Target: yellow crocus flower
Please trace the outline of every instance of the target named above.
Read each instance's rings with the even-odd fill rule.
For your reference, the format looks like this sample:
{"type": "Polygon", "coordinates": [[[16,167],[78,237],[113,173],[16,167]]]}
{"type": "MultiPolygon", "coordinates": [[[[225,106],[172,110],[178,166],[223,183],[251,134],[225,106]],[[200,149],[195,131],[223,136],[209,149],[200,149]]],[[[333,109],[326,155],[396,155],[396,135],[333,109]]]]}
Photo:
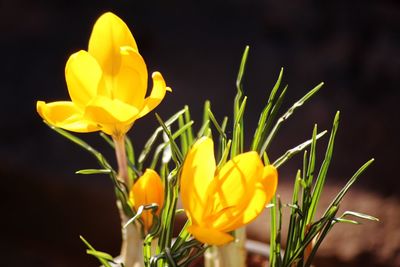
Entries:
{"type": "Polygon", "coordinates": [[[199,241],[212,245],[223,245],[233,240],[230,232],[247,224],[256,218],[263,210],[275,193],[278,179],[277,170],[272,165],[264,166],[257,152],[253,151],[238,155],[226,162],[218,171],[215,162],[213,141],[209,138],[203,137],[196,142],[188,153],[182,168],[180,185],[182,204],[191,223],[187,230],[199,241]]]}
{"type": "Polygon", "coordinates": [[[167,90],[172,90],[166,84],[161,74],[157,72],[152,73],[153,87],[150,95],[146,97],[148,75],[146,65],[138,50],[134,37],[125,23],[119,17],[109,12],[102,15],[95,23],[89,42],[88,51],[82,50],[71,55],[66,64],[65,71],[65,77],[71,101],[60,101],[48,103],[37,101],[37,110],[41,117],[49,123],[57,127],[76,132],[85,132],[102,131],[114,137],[120,137],[130,129],[135,120],[145,115],[157,106],[163,99],[167,90]]]}
{"type": "MultiPolygon", "coordinates": [[[[142,176],[138,178],[138,179],[132,187],[130,193],[130,200],[135,209],[138,210],[140,206],[145,205],[149,205],[154,203],[159,206],[156,214],[160,214],[161,209],[163,205],[164,199],[164,190],[162,181],[159,175],[153,169],[147,169],[142,176]]],[[[153,216],[150,210],[146,210],[142,212],[141,218],[144,224],[145,230],[147,231],[151,228],[153,221],[153,216]]]]}

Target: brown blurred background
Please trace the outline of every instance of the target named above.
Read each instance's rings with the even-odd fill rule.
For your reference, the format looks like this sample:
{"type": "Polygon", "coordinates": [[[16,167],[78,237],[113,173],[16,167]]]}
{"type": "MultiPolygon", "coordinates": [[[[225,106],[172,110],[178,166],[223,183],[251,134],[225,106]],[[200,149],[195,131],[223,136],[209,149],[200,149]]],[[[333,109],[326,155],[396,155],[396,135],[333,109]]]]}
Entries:
{"type": "MultiPolygon", "coordinates": [[[[400,180],[397,173],[399,144],[398,133],[398,106],[400,78],[400,4],[396,1],[258,1],[254,0],[204,1],[145,1],[125,0],[103,1],[53,1],[1,0],[0,5],[0,50],[2,54],[0,68],[2,100],[0,111],[2,122],[0,134],[0,207],[2,214],[0,222],[0,266],[98,266],[97,262],[85,253],[85,248],[77,236],[81,234],[100,250],[116,254],[119,246],[118,217],[114,206],[112,185],[106,176],[79,176],[74,174],[75,170],[97,167],[96,162],[86,153],[46,127],[36,113],[35,104],[37,100],[51,101],[68,99],[64,76],[64,66],[69,55],[81,49],[86,49],[93,23],[104,11],[113,11],[129,25],[151,72],[157,70],[162,72],[173,93],[168,95],[157,111],[165,119],[186,104],[190,105],[195,119],[200,120],[203,101],[210,99],[217,118],[231,114],[231,105],[235,92],[235,80],[244,45],[251,45],[244,87],[249,98],[246,113],[246,141],[251,139],[260,112],[277,77],[280,67],[285,67],[284,84],[289,84],[289,92],[282,112],[292,103],[321,81],[326,82],[323,90],[284,125],[269,152],[270,158],[275,159],[288,149],[309,138],[314,123],[318,123],[320,129],[329,129],[336,110],[341,110],[341,122],[329,179],[333,187],[341,185],[368,159],[375,156],[376,162],[361,178],[355,189],[365,193],[359,202],[363,203],[373,193],[375,203],[382,204],[373,208],[381,211],[396,205],[400,192],[400,180]]],[[[138,152],[157,123],[152,114],[135,124],[130,134],[138,152]]],[[[297,157],[280,171],[281,184],[291,183],[297,168],[301,168],[301,157],[297,157]]],[[[96,134],[81,136],[111,158],[113,153],[96,134]]],[[[389,223],[400,226],[398,209],[392,208],[379,227],[389,223]]],[[[400,250],[395,245],[390,255],[400,255],[400,250]]],[[[392,227],[389,234],[398,235],[398,227],[392,227]]],[[[376,266],[372,260],[359,266],[376,266]]],[[[395,266],[394,261],[381,266],[395,266]]],[[[363,234],[373,235],[373,229],[363,234]]],[[[320,151],[326,148],[322,141],[320,151]]]]}

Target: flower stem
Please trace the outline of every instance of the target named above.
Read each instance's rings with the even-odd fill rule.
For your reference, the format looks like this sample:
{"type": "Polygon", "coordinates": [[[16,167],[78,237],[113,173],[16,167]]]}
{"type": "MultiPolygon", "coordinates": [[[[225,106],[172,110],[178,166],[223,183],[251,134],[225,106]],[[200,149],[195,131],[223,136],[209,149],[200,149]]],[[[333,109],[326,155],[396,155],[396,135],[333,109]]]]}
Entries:
{"type": "Polygon", "coordinates": [[[235,241],[232,242],[225,245],[216,247],[212,247],[210,251],[207,249],[205,256],[205,267],[242,267],[246,266],[246,255],[245,242],[246,240],[245,227],[235,230],[235,241]]]}
{"type": "Polygon", "coordinates": [[[125,184],[128,189],[130,189],[132,185],[132,183],[129,177],[127,160],[125,144],[125,135],[121,135],[119,136],[113,136],[113,139],[115,147],[115,151],[117,160],[118,168],[118,178],[125,184]]]}
{"type": "MultiPolygon", "coordinates": [[[[126,226],[125,228],[123,227],[128,221],[130,219],[124,211],[123,207],[123,203],[121,203],[121,199],[117,199],[117,205],[120,217],[121,223],[121,230],[122,240],[120,256],[121,261],[123,262],[125,267],[144,267],[144,260],[142,248],[143,240],[141,236],[140,230],[140,226],[136,223],[132,223],[126,226]]],[[[113,140],[115,145],[115,151],[117,160],[118,168],[118,179],[125,184],[128,191],[127,193],[128,195],[132,184],[128,171],[128,164],[126,155],[125,140],[125,134],[120,136],[113,136],[113,140]]]]}

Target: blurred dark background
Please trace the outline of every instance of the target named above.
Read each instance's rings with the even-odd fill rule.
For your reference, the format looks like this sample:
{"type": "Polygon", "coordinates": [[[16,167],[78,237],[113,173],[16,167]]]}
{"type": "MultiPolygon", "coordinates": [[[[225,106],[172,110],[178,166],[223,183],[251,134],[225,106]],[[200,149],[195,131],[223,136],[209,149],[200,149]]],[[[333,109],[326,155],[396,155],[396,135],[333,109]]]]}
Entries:
{"type": "MultiPolygon", "coordinates": [[[[2,123],[0,134],[1,220],[0,254],[3,266],[97,266],[97,262],[85,254],[85,247],[78,238],[80,234],[92,242],[97,249],[117,254],[119,244],[119,228],[111,182],[104,176],[79,176],[74,174],[75,170],[98,167],[92,157],[52,131],[42,122],[35,110],[36,100],[52,101],[68,99],[64,76],[64,65],[70,54],[86,48],[92,27],[96,19],[105,11],[113,11],[128,24],[135,37],[150,72],[159,70],[173,90],[156,110],[163,118],[167,118],[186,104],[190,105],[194,118],[200,120],[204,101],[208,98],[218,119],[231,114],[237,70],[245,45],[251,45],[244,87],[249,98],[245,117],[247,140],[251,138],[260,113],[281,67],[285,68],[283,83],[289,85],[289,92],[282,111],[321,81],[325,82],[324,88],[283,126],[270,151],[270,158],[275,159],[290,148],[310,137],[313,124],[317,122],[320,129],[330,129],[336,109],[341,111],[341,122],[329,178],[331,183],[342,185],[366,160],[375,157],[377,161],[362,177],[356,186],[384,198],[398,198],[400,194],[400,181],[397,170],[399,145],[398,130],[398,108],[400,77],[400,4],[396,1],[258,1],[254,0],[204,1],[143,1],[125,0],[103,1],[51,1],[1,0],[0,5],[0,48],[2,53],[0,66],[2,101],[0,108],[2,123]]],[[[136,123],[130,133],[137,150],[141,149],[144,142],[157,125],[154,113],[136,123]]],[[[280,171],[282,181],[290,181],[301,164],[301,155],[280,171]]],[[[80,135],[112,158],[112,152],[96,134],[80,135]]]]}

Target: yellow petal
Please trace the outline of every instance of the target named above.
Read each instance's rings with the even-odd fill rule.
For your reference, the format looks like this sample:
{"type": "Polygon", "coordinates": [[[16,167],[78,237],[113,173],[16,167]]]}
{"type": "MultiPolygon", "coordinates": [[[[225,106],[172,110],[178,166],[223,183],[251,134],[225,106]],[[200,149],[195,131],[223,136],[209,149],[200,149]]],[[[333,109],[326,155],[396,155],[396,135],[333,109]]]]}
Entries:
{"type": "Polygon", "coordinates": [[[278,173],[276,168],[272,165],[268,165],[264,167],[263,172],[263,177],[261,181],[263,185],[265,193],[266,193],[267,203],[269,203],[274,195],[275,195],[278,183],[278,173]]]}
{"type": "Polygon", "coordinates": [[[242,212],[240,217],[228,227],[223,229],[226,231],[231,231],[238,228],[243,226],[251,222],[258,217],[265,207],[271,200],[276,191],[278,179],[277,171],[275,167],[271,165],[269,165],[263,168],[262,176],[257,177],[258,181],[255,186],[255,190],[250,201],[242,212]]]}
{"type": "Polygon", "coordinates": [[[42,101],[37,101],[37,111],[43,119],[52,125],[68,130],[76,132],[89,132],[98,131],[99,127],[95,124],[89,121],[84,119],[82,115],[82,111],[73,103],[68,101],[64,101],[52,102],[47,104],[42,101]]]}
{"type": "Polygon", "coordinates": [[[248,188],[254,186],[255,179],[257,178],[255,175],[260,172],[263,167],[261,160],[257,152],[252,151],[238,155],[223,165],[218,174],[214,180],[215,184],[216,195],[223,206],[229,207],[230,206],[234,206],[243,201],[243,198],[248,196],[248,188]]]}
{"type": "Polygon", "coordinates": [[[103,70],[105,72],[113,75],[119,71],[120,63],[120,47],[125,46],[130,46],[136,51],[138,51],[136,43],[133,36],[128,27],[121,19],[112,13],[107,12],[100,17],[96,22],[93,28],[89,43],[88,52],[95,57],[103,70]]]}
{"type": "MultiPolygon", "coordinates": [[[[158,204],[159,208],[156,213],[159,214],[161,209],[163,205],[164,197],[164,191],[162,182],[160,177],[155,171],[150,169],[146,169],[145,173],[139,178],[133,186],[130,193],[130,199],[136,210],[143,205],[147,205],[155,203],[158,204]]],[[[152,227],[153,217],[151,211],[144,211],[141,217],[144,223],[146,231],[152,227]]]]}
{"type": "Polygon", "coordinates": [[[78,52],[71,55],[66,64],[65,71],[65,76],[68,88],[69,94],[72,100],[75,104],[81,108],[88,104],[97,93],[97,90],[102,74],[100,67],[94,58],[90,54],[82,50],[78,52]]]}
{"type": "Polygon", "coordinates": [[[145,115],[155,108],[157,106],[158,106],[163,99],[166,93],[166,91],[171,91],[171,88],[167,87],[165,82],[160,72],[154,72],[152,75],[153,83],[153,87],[150,96],[145,99],[143,107],[141,111],[140,112],[138,117],[141,117],[145,115]]]}
{"type": "Polygon", "coordinates": [[[134,120],[138,113],[138,111],[136,108],[118,100],[112,100],[108,98],[99,96],[93,99],[87,106],[85,110],[85,117],[99,124],[132,124],[134,120]]]}
{"type": "Polygon", "coordinates": [[[120,49],[121,65],[119,71],[113,75],[110,75],[104,72],[99,90],[99,95],[113,99],[117,99],[130,105],[132,105],[140,109],[142,108],[147,88],[147,79],[148,75],[146,65],[140,54],[135,51],[130,47],[121,47],[120,49]]]}
{"type": "Polygon", "coordinates": [[[192,220],[193,224],[200,224],[202,220],[206,205],[208,187],[214,177],[216,166],[214,155],[214,148],[212,139],[205,137],[198,139],[189,152],[188,152],[182,168],[180,185],[182,204],[189,218],[192,220]]]}
{"type": "Polygon", "coordinates": [[[195,225],[190,225],[187,229],[196,239],[203,243],[205,243],[211,245],[223,245],[234,240],[234,238],[229,234],[219,231],[215,229],[211,228],[200,227],[195,225]]]}

